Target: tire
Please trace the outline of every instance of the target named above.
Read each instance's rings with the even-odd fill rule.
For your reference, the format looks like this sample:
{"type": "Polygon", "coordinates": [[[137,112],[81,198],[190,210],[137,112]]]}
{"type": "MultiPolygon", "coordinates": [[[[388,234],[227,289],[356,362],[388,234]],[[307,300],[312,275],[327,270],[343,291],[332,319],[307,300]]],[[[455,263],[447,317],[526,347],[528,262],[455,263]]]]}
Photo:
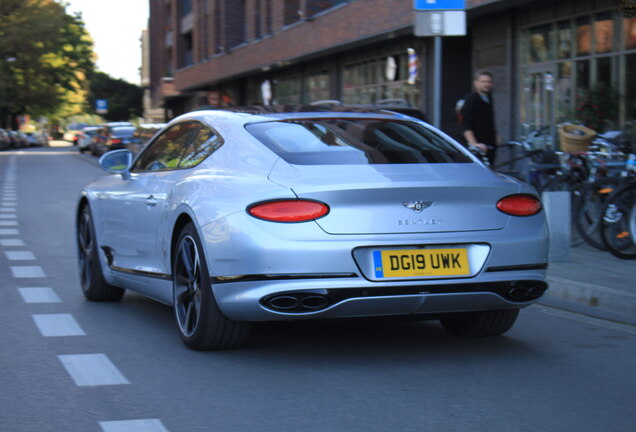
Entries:
{"type": "Polygon", "coordinates": [[[108,284],[104,278],[101,265],[99,258],[94,226],[89,206],[85,205],[81,211],[78,222],[77,234],[78,256],[79,269],[81,286],[84,295],[88,300],[95,301],[113,301],[120,300],[124,293],[124,289],[108,284]]]}
{"type": "Polygon", "coordinates": [[[250,324],[243,322],[234,321],[225,316],[219,308],[214,297],[203,247],[193,223],[188,223],[181,232],[173,250],[172,261],[173,295],[173,305],[178,331],[184,343],[190,348],[196,350],[219,350],[237,348],[244,344],[249,333],[250,324]]]}
{"type": "Polygon", "coordinates": [[[607,248],[602,239],[601,228],[603,207],[608,198],[617,187],[619,180],[614,178],[607,178],[598,180],[585,186],[582,190],[577,204],[574,209],[574,221],[577,232],[588,244],[597,249],[605,251],[607,248]]]}
{"type": "Polygon", "coordinates": [[[519,309],[503,309],[501,310],[495,310],[472,312],[459,313],[450,315],[446,318],[440,320],[441,324],[446,331],[455,336],[470,337],[485,337],[498,336],[508,331],[514,325],[519,313],[519,309]]]}
{"type": "Polygon", "coordinates": [[[614,192],[607,200],[603,208],[602,213],[603,217],[601,226],[602,240],[607,249],[612,255],[622,259],[636,259],[636,243],[634,243],[636,226],[636,184],[631,184],[614,192]]]}

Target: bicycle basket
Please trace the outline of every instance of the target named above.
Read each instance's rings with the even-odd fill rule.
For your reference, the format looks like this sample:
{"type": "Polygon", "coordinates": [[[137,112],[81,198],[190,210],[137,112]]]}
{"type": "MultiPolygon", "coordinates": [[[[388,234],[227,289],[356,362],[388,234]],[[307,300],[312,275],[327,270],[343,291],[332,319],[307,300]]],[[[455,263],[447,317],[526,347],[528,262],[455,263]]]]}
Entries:
{"type": "Polygon", "coordinates": [[[596,136],[597,132],[584,126],[583,126],[566,123],[559,126],[559,133],[561,150],[567,153],[575,153],[587,150],[591,142],[596,136]]]}

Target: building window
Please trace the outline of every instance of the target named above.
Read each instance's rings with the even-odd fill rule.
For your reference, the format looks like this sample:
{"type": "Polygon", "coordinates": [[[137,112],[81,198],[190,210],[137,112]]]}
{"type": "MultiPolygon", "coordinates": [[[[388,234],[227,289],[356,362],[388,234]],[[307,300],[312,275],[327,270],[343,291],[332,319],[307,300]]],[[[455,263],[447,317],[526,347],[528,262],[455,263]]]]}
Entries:
{"type": "Polygon", "coordinates": [[[307,16],[312,16],[317,14],[323,11],[331,8],[341,4],[348,3],[348,0],[306,0],[306,10],[307,16]]]}
{"type": "Polygon", "coordinates": [[[532,129],[567,121],[576,121],[575,106],[577,95],[601,83],[614,87],[621,95],[619,111],[621,116],[619,124],[634,120],[636,112],[636,32],[636,18],[619,18],[615,10],[605,12],[584,14],[537,26],[529,26],[522,30],[520,46],[523,51],[520,56],[523,75],[520,80],[520,123],[532,129]]]}
{"type": "Polygon", "coordinates": [[[245,18],[245,0],[225,0],[225,45],[228,50],[244,43],[246,39],[245,18]]]}
{"type": "Polygon", "coordinates": [[[328,71],[319,71],[321,72],[311,73],[306,77],[305,88],[305,93],[302,102],[309,103],[317,101],[330,99],[330,76],[328,71]]]}
{"type": "Polygon", "coordinates": [[[591,28],[590,21],[588,17],[581,17],[576,22],[577,35],[576,46],[576,52],[577,56],[586,56],[591,54],[591,48],[592,44],[591,39],[591,28]]]}
{"type": "Polygon", "coordinates": [[[179,5],[179,16],[182,17],[187,15],[192,12],[192,0],[180,0],[179,5]]]}
{"type": "Polygon", "coordinates": [[[274,80],[273,93],[275,104],[301,104],[301,93],[300,78],[296,76],[292,77],[274,80]]]}
{"type": "Polygon", "coordinates": [[[273,0],[264,0],[265,7],[264,14],[265,21],[264,26],[264,33],[267,34],[271,34],[272,32],[272,10],[271,1],[273,0]]]}
{"type": "Polygon", "coordinates": [[[533,63],[539,63],[548,61],[552,59],[551,51],[552,45],[552,35],[550,26],[540,26],[530,30],[530,43],[529,60],[533,63]]]}
{"type": "Polygon", "coordinates": [[[626,119],[633,121],[636,119],[636,53],[627,55],[625,60],[626,80],[625,98],[626,100],[626,119]]]}
{"type": "Polygon", "coordinates": [[[594,24],[594,31],[595,53],[598,54],[613,52],[614,27],[614,23],[610,13],[606,13],[598,16],[594,24]]]}
{"type": "Polygon", "coordinates": [[[566,21],[558,24],[557,43],[557,59],[564,59],[572,57],[572,29],[570,21],[566,21]]]}
{"type": "Polygon", "coordinates": [[[284,25],[290,25],[300,20],[301,4],[300,0],[284,0],[284,25]]]}
{"type": "Polygon", "coordinates": [[[254,0],[254,14],[253,18],[254,28],[254,34],[255,38],[259,38],[263,35],[262,28],[262,16],[261,9],[262,5],[260,0],[254,0]]]}
{"type": "Polygon", "coordinates": [[[181,63],[180,67],[185,67],[193,64],[193,41],[192,32],[188,32],[182,36],[183,43],[181,53],[182,53],[181,58],[181,63]]]}
{"type": "Polygon", "coordinates": [[[636,18],[625,18],[623,24],[624,22],[624,42],[626,50],[636,49],[636,18]]]}
{"type": "Polygon", "coordinates": [[[376,104],[383,99],[404,99],[412,106],[420,106],[420,86],[408,84],[408,55],[406,47],[403,52],[372,59],[354,64],[344,65],[343,78],[342,99],[345,104],[376,104]]]}

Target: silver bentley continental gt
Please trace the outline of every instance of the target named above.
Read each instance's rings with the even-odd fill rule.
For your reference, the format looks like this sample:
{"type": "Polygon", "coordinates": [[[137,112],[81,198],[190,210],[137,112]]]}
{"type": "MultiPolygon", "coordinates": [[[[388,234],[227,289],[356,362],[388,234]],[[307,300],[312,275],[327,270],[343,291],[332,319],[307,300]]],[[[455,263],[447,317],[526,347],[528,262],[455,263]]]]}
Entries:
{"type": "Polygon", "coordinates": [[[438,320],[449,333],[462,336],[496,336],[512,328],[520,309],[531,304],[545,293],[548,256],[547,225],[542,205],[531,186],[491,171],[455,141],[426,123],[404,115],[385,112],[305,112],[271,113],[205,109],[180,116],[162,128],[135,158],[128,150],[111,151],[100,158],[100,166],[110,174],[85,187],[77,206],[76,226],[81,284],[85,298],[95,301],[119,300],[126,288],[173,306],[179,335],[191,349],[229,349],[244,344],[251,324],[259,321],[381,316],[407,316],[438,320]]]}

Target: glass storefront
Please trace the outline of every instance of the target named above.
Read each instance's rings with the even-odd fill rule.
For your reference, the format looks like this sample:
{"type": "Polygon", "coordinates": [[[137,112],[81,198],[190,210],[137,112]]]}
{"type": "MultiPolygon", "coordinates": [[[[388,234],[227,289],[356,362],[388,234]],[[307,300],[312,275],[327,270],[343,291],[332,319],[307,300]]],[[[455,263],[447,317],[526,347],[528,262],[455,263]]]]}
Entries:
{"type": "Polygon", "coordinates": [[[408,84],[408,54],[406,49],[401,53],[397,53],[354,63],[345,64],[342,76],[343,80],[342,97],[344,104],[375,104],[382,100],[391,99],[404,99],[412,106],[420,106],[420,93],[421,87],[420,83],[408,84]]]}
{"type": "Polygon", "coordinates": [[[578,95],[601,83],[616,89],[620,94],[619,118],[611,119],[617,126],[635,120],[636,114],[636,18],[623,18],[616,10],[575,16],[553,22],[527,26],[521,30],[520,46],[521,76],[519,85],[521,106],[519,111],[520,131],[536,130],[544,126],[552,127],[552,135],[556,136],[555,124],[575,120],[575,108],[578,95]]]}

